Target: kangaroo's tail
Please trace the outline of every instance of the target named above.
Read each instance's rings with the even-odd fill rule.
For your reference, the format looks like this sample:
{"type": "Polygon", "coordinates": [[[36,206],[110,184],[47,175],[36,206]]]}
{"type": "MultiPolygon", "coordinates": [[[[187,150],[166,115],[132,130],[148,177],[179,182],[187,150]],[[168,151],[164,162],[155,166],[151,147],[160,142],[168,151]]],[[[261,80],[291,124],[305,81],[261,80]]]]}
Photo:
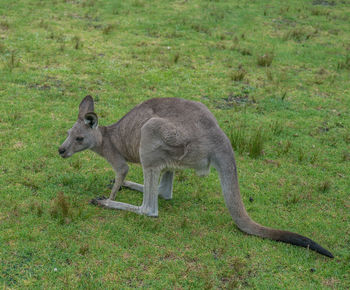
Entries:
{"type": "Polygon", "coordinates": [[[213,165],[218,171],[220,178],[222,189],[226,204],[233,219],[240,230],[246,233],[264,238],[268,238],[274,240],[308,248],[328,257],[333,258],[335,257],[327,250],[312,240],[301,235],[291,232],[282,230],[278,230],[263,226],[253,221],[249,216],[242,201],[239,188],[235,161],[234,154],[231,146],[224,146],[225,148],[224,153],[218,153],[213,160],[213,165]],[[228,155],[227,150],[230,150],[228,155]]]}

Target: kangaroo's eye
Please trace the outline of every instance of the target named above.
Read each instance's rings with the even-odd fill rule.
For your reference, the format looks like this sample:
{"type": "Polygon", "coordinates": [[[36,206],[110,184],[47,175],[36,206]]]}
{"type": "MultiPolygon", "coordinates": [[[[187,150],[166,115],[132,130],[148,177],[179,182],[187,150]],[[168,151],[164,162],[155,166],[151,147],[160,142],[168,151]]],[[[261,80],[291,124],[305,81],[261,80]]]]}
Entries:
{"type": "Polygon", "coordinates": [[[76,141],[81,142],[85,139],[82,137],[76,137],[76,141]]]}

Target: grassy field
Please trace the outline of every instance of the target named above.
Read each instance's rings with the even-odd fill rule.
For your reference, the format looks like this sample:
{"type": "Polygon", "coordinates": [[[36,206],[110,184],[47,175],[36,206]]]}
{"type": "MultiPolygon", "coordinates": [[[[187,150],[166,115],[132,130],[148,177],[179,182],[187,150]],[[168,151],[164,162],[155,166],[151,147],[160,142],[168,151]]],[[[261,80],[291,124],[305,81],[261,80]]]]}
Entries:
{"type": "MultiPolygon", "coordinates": [[[[205,1],[181,1],[34,0],[0,1],[0,284],[4,289],[69,288],[93,289],[132,288],[188,288],[325,289],[329,288],[346,289],[350,288],[350,200],[349,196],[350,142],[350,1],[265,1],[229,0],[205,1]],[[199,178],[192,170],[176,172],[173,201],[160,200],[160,217],[154,219],[125,212],[106,210],[88,204],[95,196],[110,195],[108,185],[114,176],[110,165],[92,152],[78,153],[66,161],[56,152],[77,117],[79,101],[87,94],[94,96],[101,125],[107,125],[116,121],[137,104],[152,97],[177,97],[204,102],[214,114],[234,145],[242,194],[249,214],[261,224],[297,232],[313,239],[332,252],[336,258],[330,259],[305,249],[246,235],[237,229],[225,206],[216,170],[212,170],[208,178],[199,178]]],[[[118,200],[134,204],[141,204],[142,194],[124,189],[118,194],[118,200]]],[[[127,179],[142,183],[142,168],[132,164],[127,179]]]]}

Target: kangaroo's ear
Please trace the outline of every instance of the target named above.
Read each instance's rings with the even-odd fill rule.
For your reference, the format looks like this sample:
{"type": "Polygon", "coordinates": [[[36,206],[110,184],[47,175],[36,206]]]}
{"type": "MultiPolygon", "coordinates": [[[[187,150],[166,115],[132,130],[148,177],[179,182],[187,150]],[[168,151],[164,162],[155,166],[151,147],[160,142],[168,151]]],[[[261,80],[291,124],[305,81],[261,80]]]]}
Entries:
{"type": "Polygon", "coordinates": [[[82,100],[79,106],[79,113],[78,118],[83,119],[86,113],[90,112],[94,112],[94,103],[93,98],[89,95],[82,100]]]}
{"type": "Polygon", "coordinates": [[[84,115],[84,120],[85,124],[86,124],[93,129],[95,129],[97,127],[98,123],[98,119],[97,115],[93,112],[89,112],[84,115]]]}

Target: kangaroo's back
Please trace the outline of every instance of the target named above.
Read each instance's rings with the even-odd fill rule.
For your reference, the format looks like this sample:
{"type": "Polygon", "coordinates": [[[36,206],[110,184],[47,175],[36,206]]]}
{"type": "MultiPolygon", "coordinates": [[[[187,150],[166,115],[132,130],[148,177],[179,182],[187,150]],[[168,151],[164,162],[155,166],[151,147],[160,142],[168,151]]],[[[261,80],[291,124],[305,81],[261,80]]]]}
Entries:
{"type": "MultiPolygon", "coordinates": [[[[127,158],[131,162],[139,162],[139,149],[141,137],[141,129],[146,122],[153,118],[163,118],[182,130],[182,134],[188,136],[190,142],[196,142],[196,140],[206,138],[216,131],[220,129],[215,118],[205,105],[201,103],[177,98],[152,98],[136,106],[115,124],[109,126],[110,129],[115,128],[116,132],[110,135],[114,142],[118,142],[119,146],[127,158]]],[[[209,143],[206,139],[203,143],[209,143]]]]}

